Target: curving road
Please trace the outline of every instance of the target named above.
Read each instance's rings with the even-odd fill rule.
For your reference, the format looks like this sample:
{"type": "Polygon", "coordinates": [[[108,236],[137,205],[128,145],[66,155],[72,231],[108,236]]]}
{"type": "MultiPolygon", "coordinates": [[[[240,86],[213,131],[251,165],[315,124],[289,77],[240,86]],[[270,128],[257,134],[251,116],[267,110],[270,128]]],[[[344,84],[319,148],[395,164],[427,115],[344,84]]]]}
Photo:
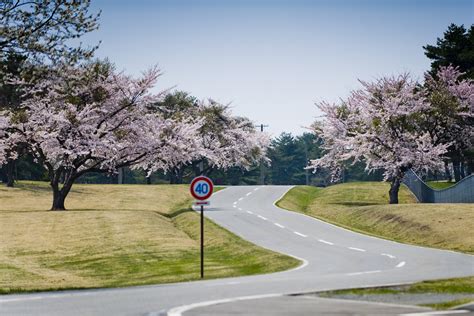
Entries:
{"type": "Polygon", "coordinates": [[[283,210],[273,205],[290,187],[286,186],[240,186],[228,188],[213,196],[210,210],[205,212],[207,217],[245,239],[263,247],[299,258],[303,262],[301,266],[289,271],[263,275],[193,282],[114,289],[54,292],[4,296],[0,298],[0,314],[9,315],[159,315],[169,311],[173,315],[178,315],[191,307],[207,304],[201,302],[216,301],[237,297],[295,293],[334,289],[413,282],[423,280],[474,275],[474,256],[452,252],[401,244],[352,232],[300,214],[283,210]]]}

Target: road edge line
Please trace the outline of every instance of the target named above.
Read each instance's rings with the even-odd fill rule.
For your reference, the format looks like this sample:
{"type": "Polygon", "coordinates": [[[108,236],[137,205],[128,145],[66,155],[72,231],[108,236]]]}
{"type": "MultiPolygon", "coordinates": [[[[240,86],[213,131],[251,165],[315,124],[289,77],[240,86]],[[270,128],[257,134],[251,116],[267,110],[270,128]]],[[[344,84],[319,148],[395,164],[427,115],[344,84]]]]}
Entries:
{"type": "Polygon", "coordinates": [[[276,297],[282,296],[285,294],[279,294],[276,293],[272,294],[266,294],[260,295],[246,296],[231,298],[216,300],[207,301],[201,302],[175,307],[167,311],[165,315],[172,316],[181,316],[183,313],[192,309],[214,305],[239,301],[257,299],[276,297]]]}

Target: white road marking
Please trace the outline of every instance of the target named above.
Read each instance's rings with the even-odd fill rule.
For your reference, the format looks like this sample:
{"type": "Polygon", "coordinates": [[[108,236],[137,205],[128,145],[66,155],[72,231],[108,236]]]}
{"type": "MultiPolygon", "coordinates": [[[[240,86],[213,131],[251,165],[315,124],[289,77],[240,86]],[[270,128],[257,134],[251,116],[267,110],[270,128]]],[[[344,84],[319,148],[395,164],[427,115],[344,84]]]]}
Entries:
{"type": "Polygon", "coordinates": [[[404,266],[406,263],[407,262],[403,261],[399,263],[396,267],[396,268],[400,268],[404,266]]]}
{"type": "Polygon", "coordinates": [[[242,197],[237,200],[239,201],[243,200],[243,197],[242,197]]]}
{"type": "Polygon", "coordinates": [[[431,311],[416,313],[412,313],[400,314],[400,316],[422,316],[441,315],[445,315],[460,314],[469,313],[469,311],[467,310],[449,310],[447,311],[431,311]]]}
{"type": "Polygon", "coordinates": [[[230,281],[232,282],[228,282],[225,284],[230,285],[239,284],[242,282],[236,281],[230,281]]]}
{"type": "Polygon", "coordinates": [[[285,228],[286,227],[278,223],[275,223],[273,224],[281,228],[285,228]]]}
{"type": "Polygon", "coordinates": [[[238,210],[242,211],[242,208],[238,208],[238,210]]]}
{"type": "Polygon", "coordinates": [[[246,196],[250,196],[252,193],[253,192],[248,192],[246,195],[246,196]]]}
{"type": "Polygon", "coordinates": [[[319,242],[330,245],[334,245],[334,243],[320,239],[318,239],[319,242]]]}
{"type": "Polygon", "coordinates": [[[379,273],[382,271],[380,270],[374,270],[372,271],[366,271],[362,272],[348,273],[345,275],[349,276],[353,276],[366,274],[379,273]]]}
{"type": "Polygon", "coordinates": [[[353,247],[349,247],[347,248],[355,251],[366,252],[366,250],[359,248],[353,247]]]}
{"type": "Polygon", "coordinates": [[[300,233],[296,231],[294,231],[294,234],[298,235],[302,237],[307,237],[307,235],[300,233]]]}
{"type": "Polygon", "coordinates": [[[388,257],[391,259],[395,259],[396,257],[390,254],[383,253],[380,255],[388,257]]]}
{"type": "Polygon", "coordinates": [[[234,203],[233,208],[237,208],[237,207],[234,203]]]}
{"type": "Polygon", "coordinates": [[[254,191],[260,190],[259,189],[259,188],[255,188],[254,191]]]}
{"type": "Polygon", "coordinates": [[[260,215],[256,215],[263,220],[267,220],[268,219],[260,215]]]}
{"type": "Polygon", "coordinates": [[[181,316],[185,312],[195,308],[202,307],[219,304],[234,302],[238,301],[258,299],[275,297],[282,296],[282,294],[267,294],[265,295],[258,295],[242,297],[233,298],[217,300],[196,303],[177,307],[171,309],[167,311],[167,316],[181,316]]]}
{"type": "Polygon", "coordinates": [[[237,203],[237,201],[233,202],[233,205],[236,205],[237,203]]]}
{"type": "Polygon", "coordinates": [[[245,211],[249,214],[254,214],[254,213],[250,211],[245,211]]]}

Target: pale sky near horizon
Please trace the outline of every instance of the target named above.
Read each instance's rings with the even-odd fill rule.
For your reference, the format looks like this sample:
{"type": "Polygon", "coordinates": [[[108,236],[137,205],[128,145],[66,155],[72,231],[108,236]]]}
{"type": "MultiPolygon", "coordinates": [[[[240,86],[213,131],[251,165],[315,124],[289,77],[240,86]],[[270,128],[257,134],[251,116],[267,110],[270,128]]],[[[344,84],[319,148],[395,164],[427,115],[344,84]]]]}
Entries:
{"type": "Polygon", "coordinates": [[[157,85],[156,92],[171,87],[186,91],[199,98],[213,98],[223,103],[231,103],[234,114],[248,117],[258,124],[263,123],[269,125],[267,131],[276,136],[284,131],[300,135],[320,114],[313,103],[323,100],[334,101],[346,97],[350,90],[360,87],[356,79],[371,80],[380,76],[409,72],[420,81],[431,62],[424,56],[423,45],[435,43],[451,23],[470,25],[474,22],[474,0],[403,0],[398,1],[376,0],[317,0],[313,1],[295,0],[242,0],[238,1],[184,0],[138,0],[132,1],[92,0],[92,10],[101,9],[100,29],[81,39],[86,45],[103,41],[95,56],[107,57],[120,68],[131,74],[137,74],[157,63],[164,73],[157,85]]]}

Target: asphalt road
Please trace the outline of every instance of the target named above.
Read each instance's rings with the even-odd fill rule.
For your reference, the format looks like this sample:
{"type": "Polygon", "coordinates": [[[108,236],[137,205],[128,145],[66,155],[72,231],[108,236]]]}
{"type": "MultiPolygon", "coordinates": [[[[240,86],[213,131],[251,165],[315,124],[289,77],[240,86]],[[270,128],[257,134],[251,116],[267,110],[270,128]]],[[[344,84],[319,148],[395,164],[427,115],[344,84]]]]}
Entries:
{"type": "Polygon", "coordinates": [[[228,188],[215,194],[211,201],[211,207],[206,213],[207,217],[245,239],[266,248],[302,259],[302,266],[289,271],[263,275],[244,277],[117,289],[91,290],[40,293],[24,295],[10,295],[0,297],[0,314],[9,315],[157,315],[171,311],[170,315],[178,315],[196,307],[208,305],[213,301],[249,296],[273,295],[335,289],[403,283],[432,279],[474,275],[474,256],[452,252],[401,244],[352,232],[300,214],[279,209],[273,204],[291,187],[283,186],[241,186],[228,188]]]}

